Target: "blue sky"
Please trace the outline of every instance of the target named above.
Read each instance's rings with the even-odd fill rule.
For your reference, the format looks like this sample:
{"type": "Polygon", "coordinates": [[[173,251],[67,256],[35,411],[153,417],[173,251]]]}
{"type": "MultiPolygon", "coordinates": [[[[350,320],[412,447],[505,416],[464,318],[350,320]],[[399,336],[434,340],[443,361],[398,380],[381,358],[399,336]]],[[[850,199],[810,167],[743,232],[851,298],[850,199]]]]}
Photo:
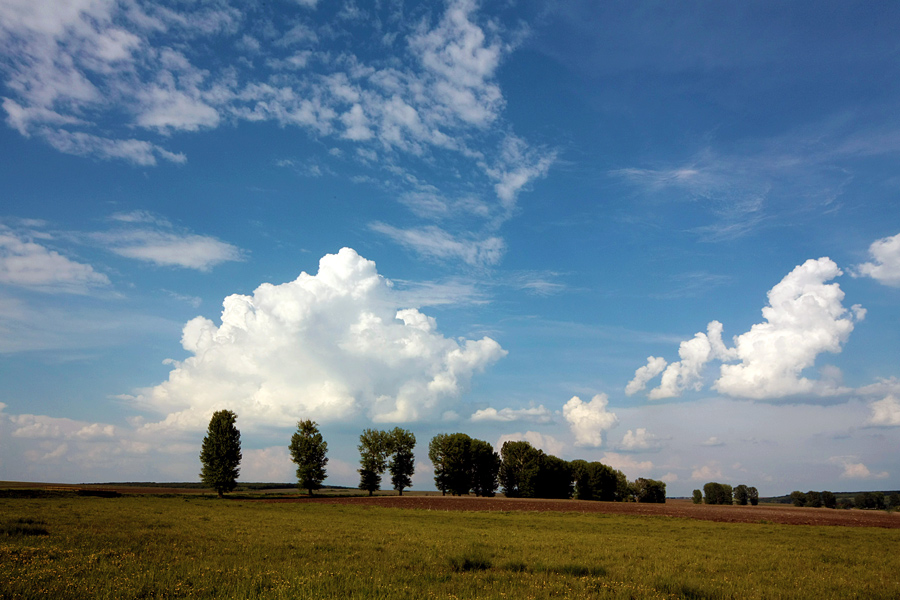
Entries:
{"type": "Polygon", "coordinates": [[[416,489],[433,488],[426,444],[435,433],[461,431],[496,444],[520,438],[567,459],[601,460],[634,477],[664,479],[670,495],[685,495],[709,481],[757,486],[764,496],[810,489],[852,490],[900,488],[900,213],[900,122],[896,108],[900,99],[900,10],[888,4],[749,2],[737,7],[705,3],[473,2],[428,3],[279,0],[267,3],[1,0],[0,7],[0,409],[0,479],[53,481],[196,480],[200,441],[214,409],[235,409],[244,440],[243,480],[291,481],[287,444],[297,419],[315,418],[330,445],[329,484],[356,485],[357,436],[364,427],[408,427],[419,437],[416,489]]]}

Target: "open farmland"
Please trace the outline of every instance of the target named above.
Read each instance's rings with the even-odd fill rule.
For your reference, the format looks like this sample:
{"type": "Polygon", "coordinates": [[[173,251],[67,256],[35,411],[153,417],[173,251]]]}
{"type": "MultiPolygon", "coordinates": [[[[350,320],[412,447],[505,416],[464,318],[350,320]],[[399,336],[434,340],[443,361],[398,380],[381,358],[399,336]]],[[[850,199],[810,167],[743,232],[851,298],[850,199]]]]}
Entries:
{"type": "MultiPolygon", "coordinates": [[[[265,501],[248,498],[219,501],[208,495],[129,495],[111,498],[67,496],[44,498],[2,498],[0,506],[0,597],[5,598],[688,598],[890,598],[900,597],[900,562],[889,549],[900,543],[900,530],[886,526],[825,527],[778,524],[771,518],[724,523],[662,512],[646,513],[647,505],[627,505],[643,514],[611,514],[602,510],[626,505],[567,501],[557,502],[424,496],[265,501]]],[[[653,508],[702,512],[714,509],[752,515],[746,507],[694,507],[687,503],[675,502],[653,508]]]]}

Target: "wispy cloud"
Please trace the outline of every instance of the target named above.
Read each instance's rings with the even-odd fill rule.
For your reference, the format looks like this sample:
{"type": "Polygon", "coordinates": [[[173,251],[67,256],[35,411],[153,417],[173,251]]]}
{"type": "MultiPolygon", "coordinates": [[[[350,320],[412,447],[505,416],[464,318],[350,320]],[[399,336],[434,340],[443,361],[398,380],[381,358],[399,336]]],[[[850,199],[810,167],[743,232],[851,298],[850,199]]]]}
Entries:
{"type": "Polygon", "coordinates": [[[429,226],[418,228],[403,229],[377,222],[369,225],[372,230],[384,234],[400,244],[426,257],[445,260],[460,260],[472,266],[490,266],[499,262],[505,250],[505,244],[501,238],[494,236],[483,238],[459,238],[435,226],[429,226]]]}
{"type": "Polygon", "coordinates": [[[85,294],[98,288],[102,288],[110,285],[110,280],[105,274],[99,273],[90,265],[75,261],[35,241],[26,232],[17,232],[0,225],[0,284],[13,286],[51,293],[64,293],[85,294]]]}
{"type": "MultiPolygon", "coordinates": [[[[346,153],[372,168],[392,170],[399,156],[410,159],[393,181],[399,201],[428,223],[461,214],[494,229],[514,214],[517,196],[547,172],[555,159],[554,151],[532,147],[501,121],[505,101],[496,77],[499,67],[516,43],[504,26],[480,15],[473,0],[450,0],[435,21],[377,20],[379,28],[391,25],[392,42],[381,57],[367,49],[365,60],[350,47],[337,54],[321,40],[333,38],[343,18],[366,23],[362,12],[336,14],[324,38],[311,20],[323,10],[289,23],[265,19],[266,35],[257,33],[240,10],[218,5],[183,5],[173,8],[139,0],[127,3],[78,2],[47,12],[37,3],[19,2],[0,6],[0,49],[9,96],[2,103],[8,125],[24,136],[41,139],[61,152],[104,160],[121,160],[143,167],[188,161],[186,154],[173,148],[176,132],[198,132],[241,121],[266,121],[307,130],[314,136],[357,149],[346,153]],[[466,168],[468,180],[486,191],[442,190],[409,177],[417,164],[424,170],[435,170],[440,157],[453,157],[446,162],[455,175],[466,168]],[[208,49],[227,40],[236,49],[232,62],[209,61],[208,49]]],[[[447,236],[430,245],[419,239],[424,229],[393,229],[392,237],[419,253],[476,264],[494,264],[502,253],[502,240],[492,237],[464,243],[475,252],[450,244],[447,236]]],[[[138,252],[125,243],[123,254],[173,265],[173,257],[160,250],[138,252]]],[[[294,162],[284,163],[313,177],[329,172],[327,165],[294,162]]],[[[141,247],[173,246],[174,240],[143,240],[141,247]]]]}

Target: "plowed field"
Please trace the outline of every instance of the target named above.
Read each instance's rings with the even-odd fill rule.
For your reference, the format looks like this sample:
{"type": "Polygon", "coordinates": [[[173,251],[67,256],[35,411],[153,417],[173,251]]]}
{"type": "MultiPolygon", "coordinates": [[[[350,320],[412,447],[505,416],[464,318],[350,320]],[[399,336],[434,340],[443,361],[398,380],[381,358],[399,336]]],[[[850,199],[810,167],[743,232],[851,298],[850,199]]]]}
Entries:
{"type": "Polygon", "coordinates": [[[688,500],[670,500],[663,504],[618,503],[571,500],[546,500],[437,496],[373,496],[375,497],[266,499],[261,502],[311,502],[376,507],[442,511],[551,511],[690,518],[720,522],[749,523],[770,523],[799,525],[900,528],[900,514],[877,511],[800,508],[785,505],[747,506],[734,506],[696,505],[688,500]]]}

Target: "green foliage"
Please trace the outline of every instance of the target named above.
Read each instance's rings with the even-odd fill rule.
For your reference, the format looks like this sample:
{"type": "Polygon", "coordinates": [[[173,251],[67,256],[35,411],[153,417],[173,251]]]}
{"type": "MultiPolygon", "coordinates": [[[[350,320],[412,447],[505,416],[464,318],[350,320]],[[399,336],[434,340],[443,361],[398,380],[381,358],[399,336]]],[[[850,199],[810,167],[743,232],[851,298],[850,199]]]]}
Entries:
{"type": "Polygon", "coordinates": [[[694,489],[693,492],[692,496],[692,500],[694,504],[701,504],[703,501],[703,497],[702,492],[698,489],[694,489]]]}
{"type": "Polygon", "coordinates": [[[710,482],[704,485],[704,500],[706,504],[721,505],[729,505],[733,503],[733,491],[730,485],[714,482],[710,482]]]}
{"type": "Polygon", "coordinates": [[[885,496],[883,492],[861,492],[854,497],[854,504],[856,508],[865,509],[875,509],[882,510],[886,508],[885,500],[885,496]]]}
{"type": "Polygon", "coordinates": [[[471,466],[471,483],[472,491],[478,496],[493,497],[499,485],[499,473],[501,466],[501,457],[487,441],[473,439],[470,446],[471,466]]]}
{"type": "Polygon", "coordinates": [[[643,478],[638,478],[634,484],[635,494],[637,502],[644,503],[666,503],[666,484],[661,481],[643,478]]]}
{"type": "Polygon", "coordinates": [[[298,480],[298,489],[306,489],[311,496],[314,490],[320,489],[326,476],[325,467],[328,461],[327,455],[327,445],[318,429],[317,423],[310,420],[298,421],[298,430],[292,436],[289,448],[293,462],[297,465],[296,475],[298,480]]]}
{"type": "Polygon", "coordinates": [[[465,495],[473,491],[480,496],[493,496],[497,490],[500,465],[500,456],[495,452],[490,444],[482,440],[474,439],[463,433],[435,435],[429,445],[429,457],[434,467],[435,486],[444,494],[448,492],[454,495],[465,495]]]}
{"type": "Polygon", "coordinates": [[[360,443],[358,447],[361,456],[360,461],[361,466],[359,470],[360,478],[359,489],[366,491],[371,495],[380,489],[382,476],[387,467],[387,460],[390,449],[390,440],[388,432],[366,428],[360,436],[360,443]]]}
{"type": "Polygon", "coordinates": [[[412,486],[412,475],[414,474],[415,462],[413,451],[416,444],[416,438],[411,431],[395,427],[388,435],[388,449],[391,455],[391,459],[388,465],[388,469],[391,474],[392,487],[401,495],[404,489],[412,486]]]}
{"type": "Polygon", "coordinates": [[[814,508],[819,508],[823,506],[821,495],[818,491],[809,491],[805,494],[806,500],[804,506],[814,508]]]}
{"type": "Polygon", "coordinates": [[[748,486],[741,484],[734,488],[733,495],[734,501],[736,504],[744,506],[748,504],[750,495],[748,486]]]}
{"type": "Polygon", "coordinates": [[[240,471],[239,467],[242,456],[241,449],[240,433],[235,425],[237,415],[229,410],[222,410],[214,413],[211,418],[206,436],[203,440],[200,456],[202,467],[200,475],[201,481],[208,487],[216,491],[219,497],[235,488],[240,471]]]}
{"type": "Polygon", "coordinates": [[[587,462],[583,460],[570,461],[575,487],[574,493],[576,499],[607,501],[626,500],[630,495],[630,489],[623,473],[599,462],[587,462]]]}
{"type": "Polygon", "coordinates": [[[752,506],[757,506],[759,502],[759,493],[756,487],[748,487],[748,495],[749,501],[752,506]]]}
{"type": "Polygon", "coordinates": [[[802,492],[798,491],[793,491],[790,496],[792,504],[796,507],[801,507],[805,506],[806,502],[806,494],[802,492]]]}
{"type": "Polygon", "coordinates": [[[803,600],[810,598],[894,599],[900,597],[896,556],[888,550],[900,544],[899,529],[748,524],[574,513],[421,511],[328,505],[306,500],[299,503],[216,502],[199,497],[147,497],[128,495],[111,502],[90,498],[0,499],[3,523],[27,517],[44,522],[51,535],[0,538],[0,598],[75,600],[85,598],[302,599],[327,598],[413,600],[431,598],[526,599],[690,599],[803,600]]]}
{"type": "Polygon", "coordinates": [[[834,509],[837,505],[837,501],[836,497],[832,492],[828,491],[822,491],[820,495],[821,501],[823,506],[827,508],[834,509]]]}

